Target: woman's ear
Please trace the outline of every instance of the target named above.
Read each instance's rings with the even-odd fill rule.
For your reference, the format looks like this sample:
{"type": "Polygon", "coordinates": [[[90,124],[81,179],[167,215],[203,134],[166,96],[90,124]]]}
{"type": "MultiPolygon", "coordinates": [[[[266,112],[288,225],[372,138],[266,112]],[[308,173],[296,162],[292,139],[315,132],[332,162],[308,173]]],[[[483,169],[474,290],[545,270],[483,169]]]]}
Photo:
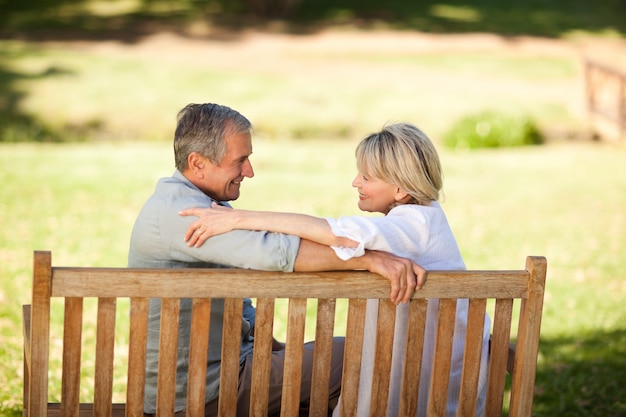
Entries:
{"type": "Polygon", "coordinates": [[[397,188],[397,189],[394,196],[396,202],[400,203],[404,203],[410,200],[411,196],[405,191],[400,188],[397,188]]]}

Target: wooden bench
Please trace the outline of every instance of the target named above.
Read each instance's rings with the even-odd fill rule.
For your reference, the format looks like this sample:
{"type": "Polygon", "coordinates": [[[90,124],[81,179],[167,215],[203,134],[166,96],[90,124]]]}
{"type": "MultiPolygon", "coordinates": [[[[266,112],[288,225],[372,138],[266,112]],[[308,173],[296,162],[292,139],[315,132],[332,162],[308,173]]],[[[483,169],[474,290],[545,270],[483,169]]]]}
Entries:
{"type": "MultiPolygon", "coordinates": [[[[211,298],[225,298],[225,305],[219,416],[231,416],[236,406],[242,297],[256,298],[257,316],[256,322],[251,415],[267,416],[268,375],[276,298],[288,298],[285,377],[281,416],[299,416],[299,390],[300,368],[308,299],[317,299],[315,367],[310,409],[310,416],[326,416],[331,341],[334,331],[336,299],[348,299],[341,409],[342,416],[355,416],[360,366],[365,304],[366,298],[380,298],[380,304],[376,362],[372,405],[386,409],[391,357],[391,345],[395,307],[388,300],[389,282],[374,274],[362,271],[307,273],[262,272],[236,269],[155,269],[52,267],[50,252],[34,252],[32,306],[24,306],[24,416],[64,415],[69,416],[143,416],[144,368],[146,351],[148,299],[162,298],[161,342],[158,383],[158,416],[173,415],[178,312],[180,298],[193,298],[192,339],[190,349],[188,415],[202,415],[204,408],[204,377],[211,298]],[[84,298],[97,297],[97,319],[95,363],[81,363],[81,345],[84,298]],[[116,340],[128,339],[127,379],[124,404],[113,404],[113,373],[116,340]],[[62,343],[61,401],[52,403],[48,397],[49,374],[59,370],[49,368],[51,345],[56,346],[62,343]],[[116,302],[130,299],[130,321],[128,334],[124,336],[116,326],[116,302]],[[81,371],[95,366],[93,396],[88,403],[80,402],[81,371]],[[64,300],[63,335],[51,331],[51,301],[57,297],[64,300]]],[[[411,302],[408,340],[411,346],[421,346],[427,298],[440,298],[440,306],[429,416],[445,410],[447,378],[451,347],[456,298],[470,298],[459,416],[469,415],[475,404],[484,314],[488,299],[493,299],[492,328],[486,416],[502,415],[507,366],[512,358],[509,416],[531,416],[546,270],[546,258],[528,256],[524,270],[506,271],[429,271],[424,289],[415,293],[411,302]],[[513,356],[509,358],[512,327],[516,344],[513,356]],[[519,322],[511,324],[519,313],[519,322]]],[[[405,364],[401,410],[398,415],[415,415],[419,382],[420,349],[410,349],[405,364]]]]}

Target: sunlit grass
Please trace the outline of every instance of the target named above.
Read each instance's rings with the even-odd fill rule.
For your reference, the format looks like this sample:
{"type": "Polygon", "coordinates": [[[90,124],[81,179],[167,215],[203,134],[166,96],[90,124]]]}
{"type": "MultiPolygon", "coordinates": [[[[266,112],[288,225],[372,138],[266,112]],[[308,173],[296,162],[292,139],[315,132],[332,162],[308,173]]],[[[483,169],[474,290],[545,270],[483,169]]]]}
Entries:
{"type": "Polygon", "coordinates": [[[484,17],[474,8],[467,6],[455,6],[440,4],[436,4],[431,7],[430,12],[432,16],[453,20],[460,21],[475,22],[480,20],[484,17]]]}

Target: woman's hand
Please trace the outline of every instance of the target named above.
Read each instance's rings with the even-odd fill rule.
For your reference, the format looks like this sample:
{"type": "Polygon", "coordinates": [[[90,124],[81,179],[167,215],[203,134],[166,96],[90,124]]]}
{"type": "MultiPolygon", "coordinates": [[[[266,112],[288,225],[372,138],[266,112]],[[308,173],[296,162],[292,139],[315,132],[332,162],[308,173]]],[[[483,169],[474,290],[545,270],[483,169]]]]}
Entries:
{"type": "Polygon", "coordinates": [[[213,203],[210,208],[191,208],[178,212],[182,216],[197,216],[198,220],[194,221],[187,229],[184,239],[190,246],[200,247],[209,237],[228,232],[234,229],[234,219],[235,213],[232,209],[213,203]]]}

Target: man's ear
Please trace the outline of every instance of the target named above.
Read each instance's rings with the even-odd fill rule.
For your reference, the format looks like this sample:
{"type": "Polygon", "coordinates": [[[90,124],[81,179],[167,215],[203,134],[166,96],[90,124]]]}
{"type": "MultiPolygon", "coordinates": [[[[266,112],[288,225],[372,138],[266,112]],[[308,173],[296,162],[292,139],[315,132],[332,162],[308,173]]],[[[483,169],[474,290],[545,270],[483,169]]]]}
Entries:
{"type": "Polygon", "coordinates": [[[195,176],[202,176],[203,169],[208,162],[203,156],[196,152],[191,152],[188,157],[188,170],[195,176]]]}

